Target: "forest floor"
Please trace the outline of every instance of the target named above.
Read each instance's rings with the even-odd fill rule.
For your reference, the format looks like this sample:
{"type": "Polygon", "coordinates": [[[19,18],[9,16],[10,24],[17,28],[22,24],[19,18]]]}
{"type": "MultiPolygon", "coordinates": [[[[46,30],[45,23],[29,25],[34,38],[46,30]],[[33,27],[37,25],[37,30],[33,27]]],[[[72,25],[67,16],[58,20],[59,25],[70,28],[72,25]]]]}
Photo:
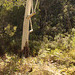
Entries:
{"type": "Polygon", "coordinates": [[[65,66],[64,64],[60,65],[62,64],[59,64],[63,62],[58,63],[59,61],[52,60],[54,59],[48,56],[48,55],[44,57],[43,57],[40,55],[39,55],[35,57],[31,57],[25,58],[26,57],[20,58],[16,55],[11,55],[11,56],[7,54],[5,54],[5,57],[1,58],[0,59],[0,75],[75,75],[75,66],[65,66]]]}

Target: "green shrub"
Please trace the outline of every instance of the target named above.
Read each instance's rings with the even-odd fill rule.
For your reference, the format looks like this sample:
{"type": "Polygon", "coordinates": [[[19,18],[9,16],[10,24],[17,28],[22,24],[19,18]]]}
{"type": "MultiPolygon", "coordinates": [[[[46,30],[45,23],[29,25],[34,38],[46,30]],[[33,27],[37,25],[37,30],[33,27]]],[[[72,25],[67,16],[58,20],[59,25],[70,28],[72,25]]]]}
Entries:
{"type": "Polygon", "coordinates": [[[35,56],[37,55],[41,45],[40,46],[41,42],[35,41],[29,41],[30,54],[30,55],[35,56]]]}

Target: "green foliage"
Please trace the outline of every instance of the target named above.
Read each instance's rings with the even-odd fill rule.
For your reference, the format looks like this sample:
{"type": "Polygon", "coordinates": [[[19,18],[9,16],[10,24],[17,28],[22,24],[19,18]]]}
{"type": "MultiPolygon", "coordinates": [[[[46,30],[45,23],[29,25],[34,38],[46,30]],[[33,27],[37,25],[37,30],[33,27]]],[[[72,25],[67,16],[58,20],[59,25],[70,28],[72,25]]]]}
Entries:
{"type": "MultiPolygon", "coordinates": [[[[31,63],[38,63],[43,64],[44,62],[57,63],[58,66],[57,67],[63,68],[61,72],[61,73],[67,68],[65,72],[68,75],[74,74],[75,67],[74,69],[75,63],[75,15],[74,17],[75,11],[75,1],[73,0],[40,0],[40,1],[37,7],[36,15],[32,18],[33,28],[34,29],[33,33],[30,34],[29,42],[30,54],[31,56],[35,56],[38,55],[38,58],[35,58],[33,61],[32,58],[23,61],[28,63],[31,59],[31,63]],[[63,66],[64,64],[65,68],[63,66]]],[[[21,48],[22,31],[24,16],[26,0],[0,0],[0,57],[2,54],[3,56],[5,52],[8,52],[10,54],[17,54],[18,52],[21,48]]],[[[11,61],[10,63],[6,65],[6,70],[5,68],[6,73],[11,74],[8,72],[15,71],[26,71],[28,69],[28,65],[23,66],[25,67],[20,66],[20,70],[18,66],[22,63],[19,62],[21,61],[17,59],[18,57],[14,56],[16,57],[11,57],[11,61]],[[15,60],[15,64],[14,62],[15,60]],[[19,64],[16,64],[17,63],[19,64]]],[[[35,2],[34,0],[34,4],[35,6],[35,2]]],[[[9,61],[8,59],[7,61],[9,61]]]]}
{"type": "Polygon", "coordinates": [[[37,55],[40,48],[40,46],[41,42],[39,41],[40,42],[36,41],[30,41],[29,44],[30,42],[29,46],[30,50],[30,55],[35,56],[37,55]]]}
{"type": "Polygon", "coordinates": [[[2,54],[3,53],[4,53],[8,51],[12,53],[13,52],[15,52],[16,54],[17,50],[20,50],[21,41],[22,29],[23,20],[25,8],[24,7],[22,4],[18,6],[17,5],[15,2],[12,6],[13,1],[10,1],[10,2],[6,0],[5,0],[3,1],[2,2],[0,8],[0,38],[1,44],[0,45],[2,54]]]}
{"type": "Polygon", "coordinates": [[[13,25],[8,24],[6,28],[5,26],[5,30],[4,28],[6,34],[7,34],[11,37],[12,35],[13,37],[16,31],[17,27],[18,26],[10,27],[13,25]],[[12,29],[11,30],[11,28],[12,28],[12,29]]]}

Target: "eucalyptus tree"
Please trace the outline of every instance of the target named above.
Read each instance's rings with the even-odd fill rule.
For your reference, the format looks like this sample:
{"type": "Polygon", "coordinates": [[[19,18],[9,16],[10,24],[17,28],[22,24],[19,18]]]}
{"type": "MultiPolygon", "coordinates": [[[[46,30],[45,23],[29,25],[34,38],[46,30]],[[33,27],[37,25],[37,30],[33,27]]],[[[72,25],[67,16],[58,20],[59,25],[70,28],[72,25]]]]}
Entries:
{"type": "Polygon", "coordinates": [[[22,39],[22,43],[21,50],[24,50],[26,58],[27,56],[28,58],[29,52],[29,47],[28,49],[29,42],[28,44],[29,40],[29,36],[30,32],[34,31],[33,30],[32,26],[31,17],[35,15],[36,13],[36,11],[38,0],[36,2],[35,7],[33,7],[34,5],[33,4],[33,0],[27,0],[26,2],[26,6],[24,18],[23,29],[22,39]],[[29,25],[30,23],[31,30],[29,30],[29,25]]]}

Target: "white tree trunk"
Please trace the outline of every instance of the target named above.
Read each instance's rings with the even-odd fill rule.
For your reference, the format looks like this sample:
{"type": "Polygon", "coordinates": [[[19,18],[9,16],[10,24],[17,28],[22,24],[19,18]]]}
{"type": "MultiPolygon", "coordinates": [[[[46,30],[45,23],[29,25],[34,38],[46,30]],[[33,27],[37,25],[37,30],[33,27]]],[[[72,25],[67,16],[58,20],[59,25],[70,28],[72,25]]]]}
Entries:
{"type": "Polygon", "coordinates": [[[24,19],[23,28],[22,41],[21,49],[22,51],[27,43],[28,46],[29,36],[29,19],[27,19],[27,16],[30,15],[32,4],[32,0],[27,0],[25,12],[24,19]]]}

